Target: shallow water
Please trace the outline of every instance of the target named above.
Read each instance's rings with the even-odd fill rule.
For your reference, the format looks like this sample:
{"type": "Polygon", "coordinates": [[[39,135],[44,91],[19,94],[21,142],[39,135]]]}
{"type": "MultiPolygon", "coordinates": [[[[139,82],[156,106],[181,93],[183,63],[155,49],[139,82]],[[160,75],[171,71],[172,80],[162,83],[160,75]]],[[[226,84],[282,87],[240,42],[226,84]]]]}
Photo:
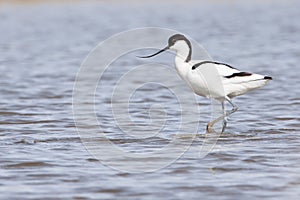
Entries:
{"type": "MultiPolygon", "coordinates": [[[[210,198],[219,199],[251,199],[256,198],[281,199],[285,198],[300,199],[300,135],[300,120],[299,113],[300,97],[298,69],[300,47],[298,43],[300,31],[299,21],[300,17],[299,8],[300,4],[296,1],[280,2],[268,1],[263,3],[240,3],[236,2],[224,3],[219,2],[182,4],[178,3],[144,4],[128,4],[114,3],[42,4],[1,6],[0,11],[1,30],[0,51],[1,89],[0,108],[0,172],[0,199],[181,199],[185,198],[192,199],[210,198]],[[168,166],[151,173],[128,173],[112,169],[108,166],[103,165],[87,152],[78,135],[73,118],[72,105],[72,93],[76,75],[83,60],[97,44],[114,34],[128,29],[149,26],[158,26],[178,30],[192,37],[204,46],[215,60],[226,62],[246,71],[251,71],[272,76],[274,80],[264,88],[235,99],[235,103],[239,105],[239,111],[230,117],[226,131],[219,139],[213,151],[203,159],[198,158],[202,140],[197,138],[186,154],[168,166]]],[[[106,110],[109,103],[104,94],[98,92],[96,107],[98,119],[112,141],[129,151],[143,151],[146,147],[151,149],[160,148],[169,143],[175,128],[166,128],[163,135],[133,140],[124,138],[123,132],[118,132],[113,120],[106,110]]],[[[177,102],[164,89],[148,85],[140,90],[149,94],[149,98],[135,94],[134,99],[143,103],[136,110],[141,111],[150,107],[146,102],[170,102],[168,111],[176,118],[170,119],[177,122],[177,102]],[[162,93],[154,92],[160,89],[162,93]]],[[[209,101],[199,97],[200,106],[206,112],[209,101]]],[[[147,118],[148,113],[138,112],[134,116],[134,120],[147,118]]],[[[205,129],[206,118],[200,116],[200,133],[205,129]]],[[[104,80],[114,80],[117,74],[108,72],[104,80]]],[[[144,161],[151,163],[160,158],[167,158],[168,154],[162,154],[156,158],[144,161]]],[[[122,63],[114,62],[115,66],[126,64],[130,65],[134,61],[125,59],[122,63]]],[[[173,63],[170,56],[166,55],[167,61],[160,57],[163,63],[173,63]]],[[[179,139],[183,143],[188,142],[188,136],[183,136],[179,139]]],[[[122,163],[125,165],[130,162],[124,158],[122,163]]]]}

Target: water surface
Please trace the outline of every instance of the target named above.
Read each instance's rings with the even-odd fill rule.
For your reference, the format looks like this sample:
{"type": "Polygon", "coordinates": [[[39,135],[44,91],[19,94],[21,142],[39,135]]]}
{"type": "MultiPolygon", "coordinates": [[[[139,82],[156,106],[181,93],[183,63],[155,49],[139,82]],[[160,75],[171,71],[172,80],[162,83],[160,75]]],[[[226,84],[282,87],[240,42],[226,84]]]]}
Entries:
{"type": "MultiPolygon", "coordinates": [[[[0,95],[0,149],[0,183],[1,199],[184,199],[212,198],[217,199],[252,199],[256,198],[281,199],[285,198],[300,199],[300,156],[300,123],[299,112],[300,98],[298,69],[300,50],[298,42],[300,31],[299,21],[300,17],[299,8],[300,4],[296,1],[279,2],[274,0],[260,3],[233,2],[227,3],[200,3],[182,4],[178,3],[142,4],[102,3],[48,4],[1,6],[0,11],[1,28],[0,53],[0,95]],[[92,157],[82,144],[76,130],[72,113],[72,92],[76,74],[82,61],[93,47],[110,36],[124,30],[148,26],[156,26],[174,29],[188,34],[204,46],[215,60],[226,62],[245,71],[251,71],[272,76],[274,80],[264,88],[235,99],[235,103],[239,105],[240,110],[229,118],[228,127],[211,153],[204,159],[198,159],[199,145],[193,144],[190,150],[171,165],[153,173],[132,174],[115,170],[103,165],[92,157]]],[[[99,118],[106,121],[106,130],[112,132],[110,140],[137,151],[145,145],[162,146],[167,143],[172,134],[172,129],[167,130],[165,137],[126,142],[122,141],[122,132],[116,132],[112,119],[106,117],[105,113],[98,113],[99,118]]],[[[153,92],[150,100],[171,101],[170,108],[176,115],[177,105],[168,95],[153,92]]],[[[97,109],[102,110],[101,105],[110,103],[104,100],[97,103],[97,109]]],[[[199,101],[205,107],[209,101],[199,97],[199,101]]],[[[144,97],[136,95],[134,100],[147,101],[144,97]]],[[[114,73],[108,73],[106,79],[112,79],[116,77],[114,73]]],[[[159,88],[145,86],[144,90],[153,91],[159,88]]],[[[164,63],[172,63],[172,60],[163,60],[164,63]]],[[[138,61],[126,60],[129,63],[138,61]]],[[[140,104],[146,108],[148,104],[140,104]]],[[[199,118],[203,122],[207,119],[199,118]]]]}

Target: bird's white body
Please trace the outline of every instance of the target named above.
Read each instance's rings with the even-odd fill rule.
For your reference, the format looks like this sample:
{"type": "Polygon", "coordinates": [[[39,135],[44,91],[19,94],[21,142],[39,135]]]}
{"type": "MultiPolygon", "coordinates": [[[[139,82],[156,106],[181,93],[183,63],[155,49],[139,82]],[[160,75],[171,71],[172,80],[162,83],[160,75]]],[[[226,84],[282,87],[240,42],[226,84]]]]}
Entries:
{"type": "Polygon", "coordinates": [[[206,80],[201,73],[200,74],[198,70],[192,70],[192,66],[197,63],[195,61],[185,62],[182,61],[180,54],[176,55],[175,62],[175,66],[177,71],[179,75],[189,86],[197,95],[209,98],[211,96],[216,96],[220,97],[224,96],[222,93],[213,95],[211,93],[211,89],[209,92],[209,88],[206,80]]]}
{"type": "Polygon", "coordinates": [[[236,96],[242,95],[248,92],[261,87],[265,85],[270,79],[266,79],[265,76],[257,74],[249,73],[245,76],[236,76],[230,77],[234,74],[244,73],[228,65],[221,63],[213,62],[209,62],[202,60],[191,60],[187,62],[185,60],[188,54],[189,50],[189,46],[183,41],[178,41],[171,49],[176,51],[175,63],[176,69],[181,78],[185,81],[196,94],[208,98],[213,97],[213,98],[222,100],[226,97],[232,98],[236,96]],[[208,78],[219,79],[222,85],[222,89],[213,88],[209,85],[207,80],[208,78]],[[212,74],[217,77],[205,77],[201,71],[202,67],[206,68],[210,68],[217,73],[212,74]],[[204,63],[197,68],[193,70],[193,66],[200,63],[204,63]]]}

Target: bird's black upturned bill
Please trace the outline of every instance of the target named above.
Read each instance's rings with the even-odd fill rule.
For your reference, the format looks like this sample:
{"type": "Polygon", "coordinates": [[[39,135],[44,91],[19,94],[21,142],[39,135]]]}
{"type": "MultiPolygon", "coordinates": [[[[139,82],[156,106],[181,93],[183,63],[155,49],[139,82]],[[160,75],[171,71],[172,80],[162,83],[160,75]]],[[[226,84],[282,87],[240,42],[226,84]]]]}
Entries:
{"type": "Polygon", "coordinates": [[[147,56],[138,56],[136,57],[143,58],[149,58],[157,55],[169,49],[168,45],[167,47],[166,47],[163,49],[151,55],[147,56]]]}

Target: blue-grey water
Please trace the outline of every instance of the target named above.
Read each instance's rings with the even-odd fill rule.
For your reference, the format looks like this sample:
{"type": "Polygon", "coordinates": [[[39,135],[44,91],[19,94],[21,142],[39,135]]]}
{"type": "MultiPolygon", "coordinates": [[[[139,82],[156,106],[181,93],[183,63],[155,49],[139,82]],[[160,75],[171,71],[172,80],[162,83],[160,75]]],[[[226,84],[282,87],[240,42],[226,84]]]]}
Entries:
{"type": "MultiPolygon", "coordinates": [[[[300,49],[299,39],[300,33],[300,3],[296,1],[265,1],[261,2],[231,1],[193,2],[184,3],[167,1],[150,3],[104,3],[98,2],[66,4],[61,3],[13,5],[0,5],[0,161],[0,199],[261,199],[300,199],[300,111],[299,69],[300,49]],[[203,159],[198,158],[196,149],[202,147],[194,144],[190,151],[168,166],[151,173],[129,173],[116,170],[104,165],[87,152],[78,135],[73,117],[72,104],[72,97],[75,78],[81,64],[90,51],[100,42],[121,31],[142,27],[162,27],[177,30],[190,36],[201,43],[215,60],[229,63],[240,69],[272,76],[274,80],[262,89],[234,99],[240,110],[228,119],[228,126],[211,153],[203,159]]],[[[121,145],[125,143],[127,150],[138,151],[145,146],[162,146],[169,141],[169,138],[123,141],[121,132],[116,132],[112,117],[103,113],[98,113],[100,123],[108,122],[105,128],[110,133],[110,139],[121,145]]],[[[170,96],[160,95],[156,92],[159,88],[148,85],[143,89],[155,99],[170,101],[170,96]]],[[[101,97],[95,109],[104,112],[102,108],[110,102],[101,97]]],[[[136,102],[152,101],[138,94],[134,96],[136,102]]],[[[114,73],[107,73],[106,80],[114,79],[114,73]]],[[[202,98],[198,99],[204,106],[209,102],[202,98]]],[[[141,110],[149,108],[148,104],[141,104],[141,110]]],[[[171,105],[170,110],[175,112],[179,108],[171,105]]],[[[146,115],[136,115],[135,121],[146,115]]],[[[139,61],[125,60],[124,62],[130,63],[139,61]]],[[[163,61],[172,64],[173,60],[163,61]]],[[[144,162],[156,162],[150,159],[144,162]]],[[[172,135],[172,130],[165,133],[172,135]]]]}

